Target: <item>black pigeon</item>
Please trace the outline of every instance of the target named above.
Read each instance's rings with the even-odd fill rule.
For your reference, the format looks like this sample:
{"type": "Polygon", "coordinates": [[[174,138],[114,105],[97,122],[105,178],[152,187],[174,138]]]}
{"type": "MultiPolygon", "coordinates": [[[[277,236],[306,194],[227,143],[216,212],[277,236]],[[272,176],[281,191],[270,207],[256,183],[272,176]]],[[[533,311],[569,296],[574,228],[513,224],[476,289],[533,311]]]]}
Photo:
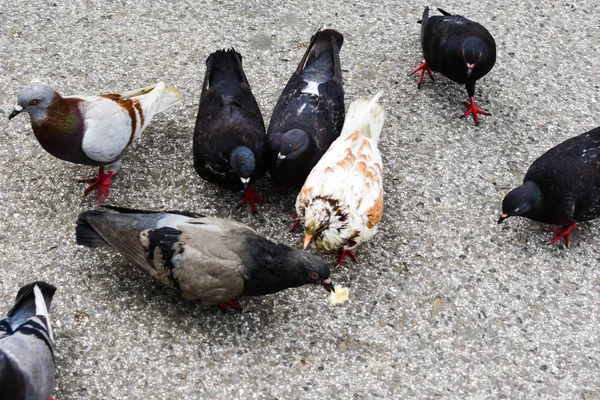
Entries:
{"type": "Polygon", "coordinates": [[[198,174],[207,181],[218,184],[229,190],[245,190],[246,194],[241,203],[242,205],[249,201],[253,212],[256,210],[255,201],[267,202],[252,190],[251,182],[265,173],[264,157],[266,142],[265,126],[259,107],[251,91],[250,86],[242,68],[242,56],[233,49],[215,51],[206,60],[206,70],[194,133],[193,149],[194,157],[194,166],[198,174]]]}
{"type": "Polygon", "coordinates": [[[15,400],[48,400],[54,387],[55,365],[52,330],[49,313],[50,304],[56,288],[44,282],[35,282],[23,287],[18,291],[14,305],[5,318],[0,319],[0,398],[15,400]]]}
{"type": "Polygon", "coordinates": [[[460,84],[465,84],[470,100],[466,103],[468,108],[462,117],[472,114],[476,125],[479,120],[478,114],[489,115],[489,113],[477,107],[474,99],[475,85],[476,81],[486,75],[494,66],[496,58],[496,47],[494,39],[486,28],[479,24],[461,16],[448,14],[445,10],[437,8],[444,16],[429,16],[429,7],[425,7],[421,22],[421,43],[425,60],[423,64],[413,70],[411,74],[421,71],[418,83],[419,88],[426,71],[433,80],[432,71],[440,72],[448,78],[460,84]]]}
{"type": "Polygon", "coordinates": [[[340,134],[345,117],[343,82],[339,54],[343,41],[343,35],[334,30],[318,30],[312,38],[309,46],[298,66],[285,87],[274,109],[267,134],[268,142],[268,163],[270,174],[277,185],[286,188],[301,187],[309,173],[332,143],[340,134]]]}
{"type": "Polygon", "coordinates": [[[577,222],[592,220],[600,216],[600,127],[563,142],[543,154],[531,165],[526,174],[522,185],[509,192],[503,200],[501,214],[498,223],[511,216],[522,216],[539,222],[564,226],[564,228],[548,230],[557,234],[548,244],[556,243],[563,236],[568,248],[570,241],[570,233],[577,222]]]}
{"type": "Polygon", "coordinates": [[[334,289],[329,277],[330,271],[325,261],[314,255],[273,242],[259,235],[248,226],[231,220],[207,217],[188,212],[155,212],[111,207],[114,211],[88,211],[80,214],[76,229],[76,239],[78,244],[90,247],[111,246],[121,253],[126,259],[166,286],[179,291],[184,298],[199,301],[208,305],[220,304],[223,309],[228,305],[239,308],[235,300],[242,296],[255,296],[271,294],[288,288],[311,284],[320,284],[330,291],[334,289]]]}

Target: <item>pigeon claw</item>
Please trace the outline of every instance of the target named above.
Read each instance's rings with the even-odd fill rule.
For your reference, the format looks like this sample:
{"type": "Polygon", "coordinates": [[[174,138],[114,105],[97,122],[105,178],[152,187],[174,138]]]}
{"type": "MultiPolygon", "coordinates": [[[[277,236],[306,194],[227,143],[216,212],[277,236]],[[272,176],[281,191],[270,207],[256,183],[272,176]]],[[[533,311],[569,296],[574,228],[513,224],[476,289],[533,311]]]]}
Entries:
{"type": "Polygon", "coordinates": [[[572,223],[572,224],[565,228],[550,228],[546,229],[547,232],[551,232],[556,234],[556,236],[545,244],[549,245],[557,242],[562,238],[564,238],[565,242],[567,248],[570,248],[570,234],[571,230],[575,227],[576,223],[572,223]]]}
{"type": "Polygon", "coordinates": [[[358,261],[352,250],[343,250],[340,255],[339,261],[335,268],[339,268],[342,264],[346,256],[347,255],[348,255],[352,258],[355,263],[359,262],[358,261]]]}
{"type": "Polygon", "coordinates": [[[423,63],[412,71],[410,75],[412,75],[419,71],[420,71],[420,75],[418,80],[417,83],[417,88],[420,88],[420,86],[423,80],[426,71],[434,83],[436,81],[435,80],[431,70],[428,65],[426,61],[423,62],[423,63]]]}
{"type": "Polygon", "coordinates": [[[231,308],[238,311],[241,311],[241,306],[235,300],[231,300],[226,302],[217,304],[224,314],[226,312],[228,308],[231,308]]]}
{"type": "Polygon", "coordinates": [[[267,199],[264,198],[257,195],[250,186],[248,186],[244,197],[240,203],[240,207],[241,207],[248,202],[250,203],[251,209],[253,213],[256,212],[256,201],[261,201],[259,202],[268,203],[267,199]]]}
{"type": "Polygon", "coordinates": [[[110,186],[113,175],[114,177],[114,172],[104,173],[104,167],[100,166],[97,178],[91,178],[79,180],[79,182],[84,183],[90,183],[90,185],[84,190],[83,195],[85,197],[92,191],[98,187],[98,191],[97,204],[99,205],[103,203],[109,197],[110,193],[110,186]]]}
{"type": "Polygon", "coordinates": [[[472,113],[475,124],[476,125],[478,125],[479,121],[478,113],[479,114],[486,115],[491,115],[490,113],[477,107],[474,97],[470,97],[470,102],[465,102],[467,109],[464,113],[460,118],[462,118],[472,113]]]}

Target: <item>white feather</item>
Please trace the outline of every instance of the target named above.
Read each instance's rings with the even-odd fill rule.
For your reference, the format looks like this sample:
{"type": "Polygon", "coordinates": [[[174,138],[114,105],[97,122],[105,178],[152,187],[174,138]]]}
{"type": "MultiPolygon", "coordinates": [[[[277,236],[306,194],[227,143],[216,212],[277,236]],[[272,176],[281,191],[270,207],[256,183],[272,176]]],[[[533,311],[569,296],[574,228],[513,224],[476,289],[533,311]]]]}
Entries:
{"type": "Polygon", "coordinates": [[[41,290],[37,284],[35,284],[33,289],[34,291],[34,295],[36,310],[36,315],[40,315],[44,316],[46,321],[48,334],[51,340],[54,341],[53,336],[49,313],[41,290]]]}

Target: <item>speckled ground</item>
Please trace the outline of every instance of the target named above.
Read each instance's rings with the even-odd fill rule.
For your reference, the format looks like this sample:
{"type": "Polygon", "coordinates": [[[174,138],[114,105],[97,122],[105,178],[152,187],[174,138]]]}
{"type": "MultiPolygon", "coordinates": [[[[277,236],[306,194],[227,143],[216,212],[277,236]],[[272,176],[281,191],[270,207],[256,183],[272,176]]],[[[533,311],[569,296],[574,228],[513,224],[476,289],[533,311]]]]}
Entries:
{"type": "Polygon", "coordinates": [[[325,398],[436,398],[459,399],[532,398],[600,398],[600,283],[598,221],[582,224],[574,231],[572,248],[543,245],[549,238],[542,224],[516,218],[496,225],[502,198],[509,189],[519,184],[529,164],[552,145],[599,125],[598,83],[600,11],[590,2],[480,0],[476,2],[449,1],[438,5],[483,23],[495,37],[499,51],[495,69],[477,84],[478,105],[493,112],[476,128],[471,121],[458,119],[466,96],[465,89],[437,75],[435,85],[426,79],[420,91],[408,73],[422,61],[417,23],[425,4],[391,1],[316,2],[234,1],[75,1],[4,1],[0,9],[0,234],[0,310],[7,311],[19,286],[36,279],[45,279],[59,287],[52,307],[57,351],[56,400],[70,399],[325,398]],[[384,160],[385,214],[376,237],[357,251],[360,265],[347,264],[332,274],[336,282],[351,288],[351,301],[339,307],[329,306],[324,290],[309,286],[262,298],[242,300],[243,313],[224,313],[186,301],[156,283],[109,250],[94,251],[74,245],[74,225],[79,212],[94,207],[94,198],[80,198],[84,186],[75,179],[93,175],[96,169],[62,162],[43,151],[33,136],[26,115],[7,122],[19,88],[35,80],[49,84],[65,95],[123,91],[163,81],[184,91],[185,101],[159,117],[127,154],[113,187],[111,204],[150,209],[187,209],[243,221],[273,239],[300,247],[301,235],[287,231],[296,194],[283,195],[264,178],[256,187],[272,201],[253,215],[235,206],[241,197],[202,181],[192,169],[192,135],[206,56],[218,48],[233,46],[243,54],[246,72],[267,122],[277,98],[315,30],[322,25],[340,30],[346,36],[341,55],[347,101],[385,89],[383,102],[388,114],[381,145],[384,160]]]}

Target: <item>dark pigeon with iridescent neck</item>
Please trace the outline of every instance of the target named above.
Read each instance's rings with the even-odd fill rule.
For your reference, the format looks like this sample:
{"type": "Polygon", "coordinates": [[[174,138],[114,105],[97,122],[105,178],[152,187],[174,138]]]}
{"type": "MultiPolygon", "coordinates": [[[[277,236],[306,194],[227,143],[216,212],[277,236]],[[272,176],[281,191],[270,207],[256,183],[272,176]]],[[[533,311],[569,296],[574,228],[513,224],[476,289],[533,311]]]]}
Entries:
{"type": "Polygon", "coordinates": [[[556,243],[560,238],[564,238],[568,248],[570,241],[570,232],[578,222],[591,220],[600,216],[600,127],[567,140],[551,149],[538,158],[530,167],[525,176],[523,184],[507,194],[502,203],[502,213],[498,223],[511,216],[522,216],[539,222],[564,226],[560,229],[549,229],[557,234],[548,244],[556,243]]]}
{"type": "Polygon", "coordinates": [[[465,84],[470,101],[466,103],[468,108],[462,117],[472,114],[476,125],[479,121],[478,114],[489,115],[489,113],[478,108],[474,100],[475,83],[489,72],[495,64],[496,56],[496,47],[494,39],[487,29],[480,24],[458,15],[452,15],[444,10],[437,8],[444,16],[429,16],[429,7],[425,7],[421,22],[421,41],[425,62],[413,70],[412,74],[420,71],[418,82],[419,88],[426,71],[433,80],[432,71],[439,72],[456,83],[465,84]]]}
{"type": "Polygon", "coordinates": [[[206,61],[206,70],[195,128],[193,144],[194,168],[201,177],[209,182],[218,184],[229,190],[245,190],[246,194],[241,204],[250,203],[252,211],[256,211],[255,200],[266,202],[252,190],[251,183],[265,173],[264,155],[266,147],[266,136],[263,118],[242,67],[242,56],[233,49],[228,50],[219,50],[211,54],[206,61]]]}
{"type": "Polygon", "coordinates": [[[55,371],[55,361],[53,339],[49,310],[56,288],[44,282],[35,282],[22,287],[17,293],[14,305],[4,318],[0,320],[0,398],[14,400],[48,400],[54,387],[55,371]]]}
{"type": "Polygon", "coordinates": [[[334,30],[318,30],[312,38],[308,48],[295,71],[290,78],[275,107],[268,130],[268,160],[269,172],[276,185],[287,188],[301,187],[309,173],[332,143],[340,134],[345,116],[342,74],[339,53],[343,43],[343,35],[334,30]]]}
{"type": "Polygon", "coordinates": [[[50,87],[40,84],[34,84],[23,88],[18,95],[18,101],[9,117],[11,119],[22,112],[28,113],[35,136],[44,149],[57,158],[77,164],[99,166],[98,177],[82,180],[92,184],[84,191],[84,195],[98,187],[98,203],[102,203],[109,196],[112,177],[120,168],[122,156],[131,143],[146,129],[155,115],[169,108],[180,101],[182,96],[179,91],[160,82],[154,86],[131,91],[121,94],[104,94],[96,96],[62,96],[50,87]]]}
{"type": "Polygon", "coordinates": [[[126,259],[164,285],[181,293],[186,299],[199,301],[208,305],[221,304],[224,308],[226,304],[239,308],[235,302],[240,296],[260,296],[307,284],[322,284],[328,291],[333,291],[333,285],[329,279],[329,269],[325,261],[314,255],[268,240],[246,225],[227,219],[206,217],[190,212],[154,212],[111,207],[112,211],[88,211],[80,214],[76,230],[76,243],[90,247],[111,246],[121,253],[126,259]]]}

